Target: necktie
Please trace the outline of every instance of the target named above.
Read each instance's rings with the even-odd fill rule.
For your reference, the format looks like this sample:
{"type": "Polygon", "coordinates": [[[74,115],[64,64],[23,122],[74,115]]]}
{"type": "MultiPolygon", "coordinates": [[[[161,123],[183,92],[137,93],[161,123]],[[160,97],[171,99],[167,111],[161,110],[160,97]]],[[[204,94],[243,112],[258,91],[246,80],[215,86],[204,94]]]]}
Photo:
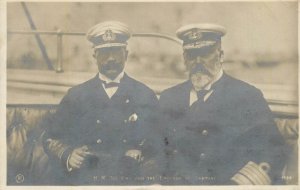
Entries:
{"type": "Polygon", "coordinates": [[[208,90],[199,90],[201,91],[197,91],[197,93],[198,101],[203,102],[204,102],[204,99],[205,95],[210,91],[208,90]]]}
{"type": "Polygon", "coordinates": [[[102,81],[104,85],[105,89],[106,88],[118,87],[119,85],[119,83],[113,82],[107,83],[106,81],[102,81]]]}

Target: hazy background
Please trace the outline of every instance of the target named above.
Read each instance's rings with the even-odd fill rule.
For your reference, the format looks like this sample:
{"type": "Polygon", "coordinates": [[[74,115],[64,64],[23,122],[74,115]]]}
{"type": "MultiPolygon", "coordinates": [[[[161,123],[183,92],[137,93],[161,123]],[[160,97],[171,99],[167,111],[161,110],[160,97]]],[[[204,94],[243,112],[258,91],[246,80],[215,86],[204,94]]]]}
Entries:
{"type": "MultiPolygon", "coordinates": [[[[297,34],[298,22],[297,18],[298,6],[297,2],[214,2],[206,3],[202,2],[182,3],[154,3],[150,2],[138,3],[48,3],[26,2],[27,7],[38,30],[53,31],[60,29],[65,32],[85,32],[91,27],[99,22],[110,20],[118,20],[129,25],[133,33],[150,32],[157,32],[175,36],[175,31],[183,25],[192,23],[209,22],[221,24],[227,28],[227,33],[223,40],[223,48],[225,52],[225,60],[224,67],[227,72],[239,78],[250,82],[284,84],[292,85],[297,87],[298,67],[298,43],[297,34]]],[[[185,71],[182,61],[182,49],[178,44],[163,39],[145,38],[132,38],[129,42],[130,56],[125,70],[135,76],[142,75],[152,77],[185,78],[185,71]]],[[[39,69],[44,70],[48,69],[33,35],[10,34],[7,40],[8,47],[7,52],[8,68],[39,69]]],[[[84,36],[65,36],[63,42],[63,58],[65,71],[85,71],[92,72],[97,70],[93,59],[91,46],[84,36]]],[[[19,30],[30,31],[30,26],[20,3],[16,2],[7,3],[7,30],[19,30]]],[[[53,64],[56,64],[57,57],[56,36],[41,35],[42,40],[47,49],[47,53],[53,64]]]]}

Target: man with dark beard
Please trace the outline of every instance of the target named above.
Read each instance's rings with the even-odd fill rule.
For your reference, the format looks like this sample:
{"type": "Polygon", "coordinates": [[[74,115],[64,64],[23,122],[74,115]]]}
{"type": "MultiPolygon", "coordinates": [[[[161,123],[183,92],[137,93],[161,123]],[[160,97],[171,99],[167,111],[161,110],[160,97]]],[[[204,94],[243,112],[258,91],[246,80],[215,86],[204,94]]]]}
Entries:
{"type": "Polygon", "coordinates": [[[227,185],[231,184],[248,185],[264,185],[281,183],[281,177],[285,156],[283,140],[275,124],[269,107],[260,90],[244,82],[233,78],[225,73],[222,68],[223,56],[223,51],[221,47],[221,38],[226,32],[224,27],[212,24],[193,24],[182,27],[177,31],[177,35],[183,42],[183,53],[185,64],[189,73],[189,79],[183,83],[170,88],[162,92],[160,98],[160,104],[162,111],[163,124],[166,128],[165,140],[166,148],[166,155],[168,159],[168,168],[165,174],[169,180],[164,183],[171,185],[227,185]]]}
{"type": "Polygon", "coordinates": [[[161,141],[153,139],[157,137],[155,129],[156,118],[155,113],[158,106],[158,102],[155,93],[146,86],[130,77],[123,71],[128,54],[126,47],[130,34],[128,27],[123,23],[112,21],[108,21],[96,25],[87,32],[87,39],[93,43],[94,55],[98,66],[99,72],[95,77],[85,82],[70,89],[61,102],[49,128],[46,133],[44,147],[49,156],[51,162],[59,166],[54,171],[56,184],[77,185],[140,185],[155,183],[148,178],[156,174],[159,166],[155,161],[158,154],[156,144],[161,141]]]}

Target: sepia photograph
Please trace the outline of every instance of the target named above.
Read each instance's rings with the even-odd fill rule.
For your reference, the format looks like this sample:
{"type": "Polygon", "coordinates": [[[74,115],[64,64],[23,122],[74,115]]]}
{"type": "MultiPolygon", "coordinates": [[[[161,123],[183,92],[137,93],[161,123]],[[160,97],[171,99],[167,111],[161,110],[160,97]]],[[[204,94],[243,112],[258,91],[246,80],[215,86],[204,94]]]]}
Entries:
{"type": "Polygon", "coordinates": [[[6,93],[5,111],[3,115],[6,121],[4,142],[6,158],[5,183],[6,187],[23,186],[152,186],[198,186],[273,186],[294,187],[298,185],[298,113],[298,51],[298,1],[283,1],[183,2],[50,2],[9,1],[5,3],[6,9],[6,46],[5,77],[6,85],[3,89],[6,93]]]}

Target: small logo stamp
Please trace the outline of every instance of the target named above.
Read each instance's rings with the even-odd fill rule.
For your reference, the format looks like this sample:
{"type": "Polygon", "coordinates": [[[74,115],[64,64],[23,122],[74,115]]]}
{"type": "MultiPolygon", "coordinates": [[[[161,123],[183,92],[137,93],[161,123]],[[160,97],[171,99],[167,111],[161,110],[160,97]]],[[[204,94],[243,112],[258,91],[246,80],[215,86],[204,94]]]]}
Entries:
{"type": "Polygon", "coordinates": [[[17,183],[23,183],[24,181],[24,175],[20,174],[18,174],[18,176],[17,174],[15,178],[17,183]]]}

